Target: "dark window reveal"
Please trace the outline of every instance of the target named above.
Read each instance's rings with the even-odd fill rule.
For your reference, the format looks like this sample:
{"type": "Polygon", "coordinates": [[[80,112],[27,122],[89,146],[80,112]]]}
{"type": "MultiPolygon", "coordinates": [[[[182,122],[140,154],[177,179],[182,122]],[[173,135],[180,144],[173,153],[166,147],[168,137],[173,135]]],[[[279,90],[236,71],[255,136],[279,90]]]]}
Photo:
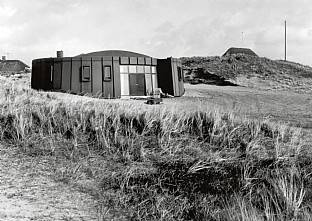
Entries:
{"type": "Polygon", "coordinates": [[[182,79],[182,72],[181,67],[178,67],[178,80],[181,81],[182,79]]]}
{"type": "Polygon", "coordinates": [[[90,66],[83,66],[82,75],[82,80],[83,82],[87,82],[90,81],[90,72],[91,74],[90,66]]]}
{"type": "Polygon", "coordinates": [[[106,81],[111,81],[111,66],[104,66],[104,75],[103,80],[106,81]]]}
{"type": "Polygon", "coordinates": [[[52,83],[53,81],[53,75],[54,69],[53,71],[53,66],[51,66],[50,73],[50,79],[52,83]]]}

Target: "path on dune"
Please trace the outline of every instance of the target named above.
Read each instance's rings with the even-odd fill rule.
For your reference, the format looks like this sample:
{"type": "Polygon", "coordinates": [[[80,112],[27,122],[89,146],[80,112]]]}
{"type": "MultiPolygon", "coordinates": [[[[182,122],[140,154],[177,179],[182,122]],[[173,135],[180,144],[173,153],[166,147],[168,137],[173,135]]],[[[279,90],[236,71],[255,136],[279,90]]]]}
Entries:
{"type": "Polygon", "coordinates": [[[10,221],[43,220],[96,220],[95,200],[90,195],[81,192],[66,184],[54,181],[50,176],[49,167],[49,162],[41,159],[36,159],[18,154],[14,150],[5,148],[0,144],[0,220],[10,221]]]}

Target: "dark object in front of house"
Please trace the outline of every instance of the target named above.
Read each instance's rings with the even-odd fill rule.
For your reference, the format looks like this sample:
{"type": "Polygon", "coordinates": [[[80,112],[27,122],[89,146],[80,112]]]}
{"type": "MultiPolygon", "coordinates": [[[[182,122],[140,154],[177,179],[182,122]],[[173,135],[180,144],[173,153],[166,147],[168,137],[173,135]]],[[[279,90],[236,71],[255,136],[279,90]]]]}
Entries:
{"type": "Polygon", "coordinates": [[[58,57],[37,59],[32,61],[32,70],[31,87],[39,90],[68,92],[76,94],[89,95],[101,98],[109,98],[134,97],[147,96],[156,90],[156,88],[161,88],[164,93],[170,94],[176,97],[184,95],[184,77],[182,71],[182,65],[180,60],[174,58],[158,59],[134,52],[115,50],[104,51],[94,52],[87,54],[82,54],[75,57],[62,57],[64,53],[58,53],[58,57]]]}
{"type": "Polygon", "coordinates": [[[146,104],[152,105],[157,104],[159,104],[163,101],[162,98],[149,97],[147,100],[146,104]]]}
{"type": "Polygon", "coordinates": [[[150,97],[148,97],[146,104],[154,105],[155,104],[159,104],[164,100],[160,97],[164,96],[163,97],[166,95],[162,92],[161,88],[156,88],[154,92],[152,93],[150,97]]]}

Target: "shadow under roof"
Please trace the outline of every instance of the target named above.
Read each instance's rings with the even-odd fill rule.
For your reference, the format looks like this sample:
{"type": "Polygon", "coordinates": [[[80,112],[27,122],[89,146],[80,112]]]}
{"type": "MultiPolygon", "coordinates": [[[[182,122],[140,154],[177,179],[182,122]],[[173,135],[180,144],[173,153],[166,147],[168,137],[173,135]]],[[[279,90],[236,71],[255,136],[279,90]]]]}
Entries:
{"type": "Polygon", "coordinates": [[[151,57],[146,55],[134,52],[129,51],[117,50],[104,50],[106,51],[101,51],[93,52],[85,54],[81,54],[74,57],[90,57],[97,56],[102,57],[107,56],[114,57],[112,56],[121,57],[151,57]]]}

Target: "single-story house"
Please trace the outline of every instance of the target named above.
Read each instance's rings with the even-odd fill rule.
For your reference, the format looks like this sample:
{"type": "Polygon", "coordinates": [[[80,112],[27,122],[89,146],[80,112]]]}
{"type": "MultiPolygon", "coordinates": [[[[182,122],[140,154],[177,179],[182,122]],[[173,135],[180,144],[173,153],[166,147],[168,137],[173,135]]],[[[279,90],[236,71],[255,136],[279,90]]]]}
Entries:
{"type": "Polygon", "coordinates": [[[78,94],[88,94],[96,97],[111,98],[116,98],[136,96],[148,96],[157,88],[161,88],[162,91],[173,96],[182,96],[184,93],[184,88],[182,66],[180,59],[172,58],[158,59],[145,55],[129,51],[111,50],[83,54],[73,57],[63,57],[63,51],[57,51],[57,57],[53,58],[43,58],[32,60],[32,66],[31,87],[38,90],[68,92],[78,94]]]}

